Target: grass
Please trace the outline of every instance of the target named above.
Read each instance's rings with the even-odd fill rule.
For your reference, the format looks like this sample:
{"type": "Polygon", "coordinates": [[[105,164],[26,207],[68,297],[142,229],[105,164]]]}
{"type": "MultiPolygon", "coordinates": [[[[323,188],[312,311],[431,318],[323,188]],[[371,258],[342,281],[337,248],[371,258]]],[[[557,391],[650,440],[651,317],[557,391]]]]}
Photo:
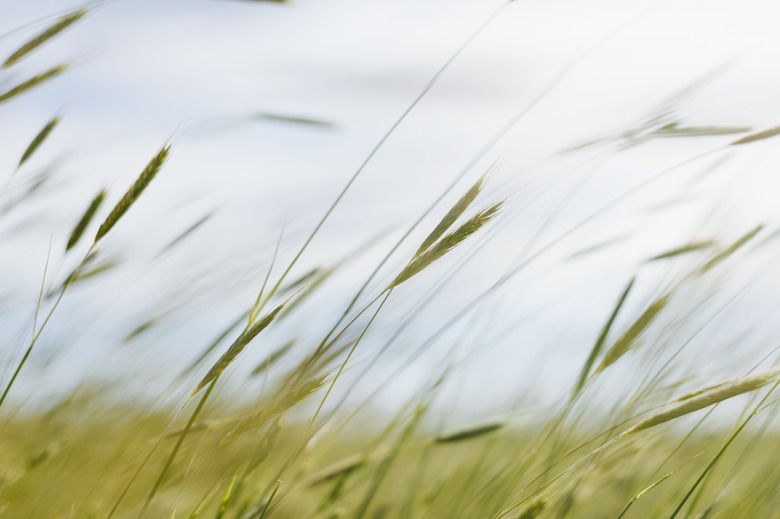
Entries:
{"type": "MultiPolygon", "coordinates": [[[[506,7],[506,2],[465,39],[369,153],[289,261],[277,268],[283,238],[277,242],[260,288],[236,319],[178,363],[156,369],[154,357],[139,356],[130,381],[110,372],[106,383],[84,380],[43,405],[25,402],[25,378],[53,385],[46,369],[27,365],[39,352],[40,339],[55,333],[48,325],[72,287],[89,279],[97,285],[123,263],[103,251],[111,248],[118,222],[130,220],[177,148],[168,142],[154,152],[141,173],[100,223],[90,244],[81,241],[99,217],[108,190],[100,189],[70,232],[56,270],[46,264],[28,342],[13,345],[13,354],[2,358],[0,410],[0,518],[211,518],[220,519],[303,518],[471,518],[776,517],[780,498],[776,390],[780,380],[776,349],[724,380],[706,374],[704,366],[719,355],[715,347],[692,350],[691,341],[713,331],[719,314],[739,296],[724,292],[722,277],[758,257],[766,260],[765,222],[724,245],[719,236],[694,237],[682,245],[673,243],[642,260],[595,327],[598,337],[583,339],[583,363],[572,378],[552,396],[527,385],[506,404],[475,422],[464,420],[453,395],[493,344],[491,297],[537,263],[543,252],[572,236],[586,222],[608,211],[626,192],[523,255],[426,339],[405,332],[428,307],[450,308],[445,291],[461,281],[457,274],[500,236],[500,226],[528,200],[504,185],[488,193],[497,166],[476,173],[473,168],[510,127],[521,122],[528,106],[518,113],[385,253],[344,305],[327,291],[335,276],[359,277],[351,267],[359,252],[338,260],[322,257],[318,267],[299,273],[310,244],[367,165],[448,68],[506,7]],[[147,399],[127,397],[125,392],[160,371],[175,389],[147,399]],[[417,386],[402,375],[436,345],[445,353],[436,363],[425,363],[425,377],[417,386]],[[312,343],[298,339],[293,331],[330,318],[324,332],[312,343]],[[464,178],[478,176],[447,208],[440,204],[464,178]],[[376,396],[390,384],[403,385],[391,407],[376,396]],[[262,361],[248,359],[250,351],[263,348],[262,361]],[[384,369],[377,361],[387,352],[391,368],[384,369]],[[69,272],[62,282],[49,270],[69,272]],[[461,353],[463,343],[475,344],[468,354],[461,353]],[[415,301],[414,286],[427,291],[415,301]]],[[[607,155],[656,139],[744,136],[696,158],[780,135],[777,128],[750,133],[747,127],[694,127],[653,120],[583,147],[603,146],[607,155]]],[[[12,68],[90,13],[86,7],[65,15],[12,51],[2,67],[12,68]]],[[[30,142],[0,197],[3,204],[24,177],[33,153],[43,153],[60,118],[55,115],[30,142]]],[[[131,332],[115,340],[127,347],[171,317],[172,309],[141,321],[120,310],[131,332]]],[[[2,104],[66,71],[62,64],[0,93],[2,104]]],[[[214,213],[210,212],[180,233],[163,251],[193,239],[214,213]]],[[[263,118],[291,124],[330,126],[316,119],[262,114],[263,118]]],[[[36,199],[31,189],[0,215],[0,219],[36,199]]],[[[176,332],[174,326],[160,341],[163,348],[176,332]]],[[[504,362],[534,362],[519,355],[504,362]]],[[[655,179],[677,168],[673,165],[651,177],[655,179]]],[[[545,239],[544,224],[534,232],[545,239]]]]}

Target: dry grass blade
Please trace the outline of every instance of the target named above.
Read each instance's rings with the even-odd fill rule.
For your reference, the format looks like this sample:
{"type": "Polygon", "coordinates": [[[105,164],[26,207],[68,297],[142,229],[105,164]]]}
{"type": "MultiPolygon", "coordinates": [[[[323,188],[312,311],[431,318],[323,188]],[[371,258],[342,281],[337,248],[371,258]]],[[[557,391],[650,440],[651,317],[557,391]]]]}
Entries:
{"type": "Polygon", "coordinates": [[[195,391],[191,394],[190,399],[196,395],[199,391],[222,373],[254,338],[273,321],[285,305],[282,304],[256,322],[243,332],[217,361],[198,385],[195,391]]]}
{"type": "Polygon", "coordinates": [[[113,227],[129,208],[138,198],[153,179],[165,161],[170,150],[170,146],[166,145],[152,158],[136,181],[114,208],[100,227],[94,241],[96,244],[113,227]]]}
{"type": "Polygon", "coordinates": [[[581,390],[585,383],[593,365],[598,357],[605,343],[613,324],[629,293],[632,288],[636,278],[634,276],[625,288],[620,297],[608,320],[603,327],[597,340],[591,350],[591,352],[583,368],[572,395],[573,399],[581,390]]]}
{"type": "Polygon", "coordinates": [[[773,137],[780,134],[780,126],[778,126],[767,130],[751,134],[743,138],[733,142],[729,145],[738,145],[745,144],[773,137]]]}
{"type": "Polygon", "coordinates": [[[66,248],[66,252],[76,245],[81,237],[105,198],[106,192],[105,190],[101,190],[98,194],[92,201],[87,209],[71,233],[66,248]]]}
{"type": "Polygon", "coordinates": [[[754,391],[770,383],[780,380],[780,366],[757,374],[725,381],[721,383],[690,394],[683,403],[672,408],[658,413],[646,419],[620,435],[623,436],[650,428],[742,394],[754,391]]]}
{"type": "Polygon", "coordinates": [[[721,262],[730,256],[756,235],[759,232],[763,229],[763,225],[759,225],[738,239],[728,248],[717,254],[704,265],[697,273],[700,275],[708,271],[721,262]]]}
{"type": "Polygon", "coordinates": [[[17,96],[64,72],[69,66],[69,64],[65,63],[56,66],[17,85],[4,93],[0,94],[0,103],[17,96]]]}
{"type": "Polygon", "coordinates": [[[506,425],[504,422],[494,422],[464,429],[450,434],[439,436],[434,439],[434,442],[439,444],[460,442],[477,438],[489,434],[502,428],[506,425]]]}
{"type": "Polygon", "coordinates": [[[457,201],[429,235],[426,238],[415,253],[415,257],[423,253],[445,233],[466,210],[472,204],[483,188],[485,181],[484,175],[457,201]]]}
{"type": "Polygon", "coordinates": [[[60,119],[55,116],[40,130],[30,143],[24,152],[19,162],[17,167],[19,167],[28,160],[44,141],[58,123],[60,119]]]}
{"type": "Polygon", "coordinates": [[[482,211],[467,221],[457,229],[443,238],[426,252],[416,257],[398,275],[390,284],[387,289],[392,289],[406,281],[423,270],[457,246],[467,238],[476,232],[484,225],[496,216],[504,202],[497,203],[482,211]]]}
{"type": "Polygon", "coordinates": [[[281,415],[319,390],[327,383],[331,372],[327,372],[312,379],[302,383],[289,390],[280,391],[275,397],[258,411],[242,419],[228,435],[223,440],[223,444],[240,434],[258,429],[273,419],[281,415]]]}
{"type": "Polygon", "coordinates": [[[2,66],[4,68],[11,66],[58,34],[66,29],[87,14],[87,9],[79,9],[60,18],[42,32],[31,39],[10,55],[5,61],[2,66]]]}
{"type": "Polygon", "coordinates": [[[711,241],[696,242],[673,249],[653,257],[647,260],[649,262],[657,261],[674,257],[692,252],[710,248],[714,246],[716,242],[709,240],[711,241]]]}
{"type": "Polygon", "coordinates": [[[616,361],[631,349],[639,337],[661,311],[668,303],[671,297],[671,293],[667,293],[662,296],[653,302],[613,345],[607,352],[604,357],[596,372],[601,372],[616,361]]]}

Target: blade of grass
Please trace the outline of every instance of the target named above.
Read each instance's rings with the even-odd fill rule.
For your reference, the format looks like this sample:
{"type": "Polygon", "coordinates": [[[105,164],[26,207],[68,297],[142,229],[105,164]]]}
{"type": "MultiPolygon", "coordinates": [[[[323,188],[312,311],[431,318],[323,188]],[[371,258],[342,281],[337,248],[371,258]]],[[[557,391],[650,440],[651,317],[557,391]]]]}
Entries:
{"type": "Polygon", "coordinates": [[[577,396],[582,389],[585,383],[593,365],[598,357],[605,343],[614,322],[628,295],[636,279],[635,275],[629,282],[620,297],[608,320],[604,325],[596,342],[592,348],[588,358],[582,370],[577,383],[571,395],[572,400],[577,396]]]}

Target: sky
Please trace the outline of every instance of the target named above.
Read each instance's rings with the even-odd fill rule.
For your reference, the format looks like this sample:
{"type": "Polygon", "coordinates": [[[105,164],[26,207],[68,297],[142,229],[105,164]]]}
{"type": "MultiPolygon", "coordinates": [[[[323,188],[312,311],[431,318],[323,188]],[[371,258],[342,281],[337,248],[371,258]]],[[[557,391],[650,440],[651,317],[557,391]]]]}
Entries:
{"type": "MultiPolygon", "coordinates": [[[[474,255],[410,327],[385,371],[508,272],[511,278],[437,340],[428,359],[396,378],[399,393],[429,376],[431,366],[463,357],[480,368],[461,370],[463,398],[505,394],[512,387],[557,387],[576,372],[627,279],[640,272],[632,312],[638,312],[664,283],[695,263],[691,261],[646,267],[645,259],[694,240],[715,239],[729,243],[761,223],[763,238],[778,229],[776,143],[769,141],[728,148],[735,135],[638,141],[617,137],[637,127],[646,134],[664,126],[768,129],[780,122],[778,4],[770,1],[452,1],[294,0],[284,3],[231,0],[113,0],[96,5],[82,21],[18,65],[0,72],[0,91],[61,61],[74,62],[67,75],[0,107],[0,170],[8,178],[33,135],[56,113],[63,119],[44,147],[9,180],[6,198],[42,171],[54,171],[34,200],[6,212],[1,222],[0,303],[8,341],[24,342],[51,243],[49,282],[56,286],[75,265],[62,251],[71,228],[97,190],[106,188],[113,204],[163,142],[173,142],[172,159],[100,252],[128,262],[100,282],[87,282],[67,295],[41,348],[40,367],[67,351],[69,360],[50,370],[62,381],[120,371],[129,359],[152,352],[161,364],[192,354],[253,301],[281,235],[277,266],[288,263],[351,176],[447,62],[455,57],[368,163],[300,260],[295,274],[360,253],[334,280],[330,294],[312,302],[313,317],[293,330],[312,342],[409,226],[455,183],[371,287],[380,290],[447,208],[484,172],[497,165],[480,204],[510,197],[502,218],[472,245],[400,291],[384,322],[377,323],[377,343],[443,276],[474,255]],[[162,312],[168,325],[128,346],[113,344],[129,327],[162,312]],[[171,251],[164,247],[184,230],[209,214],[203,226],[171,251]],[[306,124],[269,118],[268,114],[323,122],[306,124]],[[542,364],[557,374],[536,382],[542,364]],[[565,152],[599,138],[605,141],[565,152]]],[[[748,286],[719,336],[739,335],[750,321],[756,334],[771,335],[770,311],[779,282],[770,246],[717,276],[721,292],[708,301],[713,307],[748,286]]],[[[8,54],[57,17],[83,4],[56,0],[0,3],[0,54],[8,54]]],[[[702,373],[735,374],[724,357],[701,366],[702,373]]],[[[739,359],[752,359],[769,346],[757,338],[739,359]]],[[[701,297],[716,285],[702,281],[689,297],[701,297]]],[[[369,345],[355,366],[365,365],[379,346],[369,345]]]]}

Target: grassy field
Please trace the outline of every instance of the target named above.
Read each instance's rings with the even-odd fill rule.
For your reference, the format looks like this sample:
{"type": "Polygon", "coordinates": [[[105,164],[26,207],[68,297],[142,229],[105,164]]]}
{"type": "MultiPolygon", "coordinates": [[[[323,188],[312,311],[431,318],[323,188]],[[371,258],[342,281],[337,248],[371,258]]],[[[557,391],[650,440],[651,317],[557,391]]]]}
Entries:
{"type": "MultiPolygon", "coordinates": [[[[321,306],[333,277],[350,268],[348,258],[323,258],[319,268],[300,269],[310,244],[390,134],[436,83],[448,61],[346,182],[343,189],[286,264],[271,262],[257,292],[236,321],[192,349],[193,357],[159,367],[157,358],[136,357],[132,370],[58,390],[48,374],[61,359],[35,364],[42,339],[58,342],[50,323],[73,292],[98,291],[105,275],[118,265],[106,248],[120,225],[131,218],[177,151],[176,135],[151,152],[133,184],[111,193],[98,186],[68,236],[51,237],[53,246],[63,245],[62,264],[46,266],[29,331],[22,340],[5,334],[0,375],[0,519],[10,518],[394,518],[780,518],[780,473],[776,403],[780,372],[772,337],[742,335],[752,347],[734,352],[734,335],[718,327],[722,311],[739,295],[723,288],[730,273],[748,269],[757,279],[772,266],[773,222],[757,223],[737,236],[675,243],[642,261],[600,321],[576,374],[552,396],[530,390],[506,396],[507,405],[485,402],[486,413],[463,413],[453,396],[474,358],[455,354],[463,341],[488,349],[487,329],[451,337],[469,318],[456,312],[443,328],[397,352],[392,339],[420,309],[448,303],[436,290],[453,282],[455,271],[477,253],[523,198],[513,186],[490,190],[496,168],[475,172],[469,167],[388,250],[346,305],[321,306]],[[401,374],[435,342],[452,354],[447,362],[425,364],[422,385],[406,384],[401,374]],[[324,334],[311,344],[296,340],[294,329],[332,317],[324,334]],[[730,377],[707,378],[705,365],[719,354],[731,363],[730,377]],[[394,383],[404,386],[390,406],[372,390],[394,383]],[[439,284],[412,297],[404,289],[440,274],[439,284]],[[26,398],[25,388],[54,386],[45,402],[26,398]],[[271,333],[261,362],[246,363],[248,349],[257,349],[271,333]],[[643,284],[649,270],[659,282],[643,284]],[[706,344],[688,347],[703,336],[706,344]],[[146,397],[134,390],[147,385],[146,397]]],[[[609,154],[660,139],[722,138],[720,150],[767,144],[779,128],[691,127],[661,118],[588,144],[609,154]]],[[[11,75],[15,67],[66,30],[76,31],[88,8],[50,19],[7,57],[0,71],[0,108],[68,72],[68,64],[58,64],[29,76],[11,75]]],[[[24,167],[48,144],[63,116],[54,113],[25,149],[14,150],[20,161],[0,192],[1,220],[35,202],[41,182],[24,167]]],[[[532,255],[483,289],[467,305],[491,313],[488,298],[536,257],[532,255]]],[[[143,321],[127,312],[127,336],[114,339],[125,346],[157,325],[164,315],[143,321]]],[[[208,216],[195,222],[173,241],[194,238],[208,216]]],[[[308,126],[318,122],[300,118],[284,121],[308,126]]],[[[451,56],[454,61],[484,26],[451,56]]],[[[177,333],[174,326],[159,341],[177,333]]]]}

